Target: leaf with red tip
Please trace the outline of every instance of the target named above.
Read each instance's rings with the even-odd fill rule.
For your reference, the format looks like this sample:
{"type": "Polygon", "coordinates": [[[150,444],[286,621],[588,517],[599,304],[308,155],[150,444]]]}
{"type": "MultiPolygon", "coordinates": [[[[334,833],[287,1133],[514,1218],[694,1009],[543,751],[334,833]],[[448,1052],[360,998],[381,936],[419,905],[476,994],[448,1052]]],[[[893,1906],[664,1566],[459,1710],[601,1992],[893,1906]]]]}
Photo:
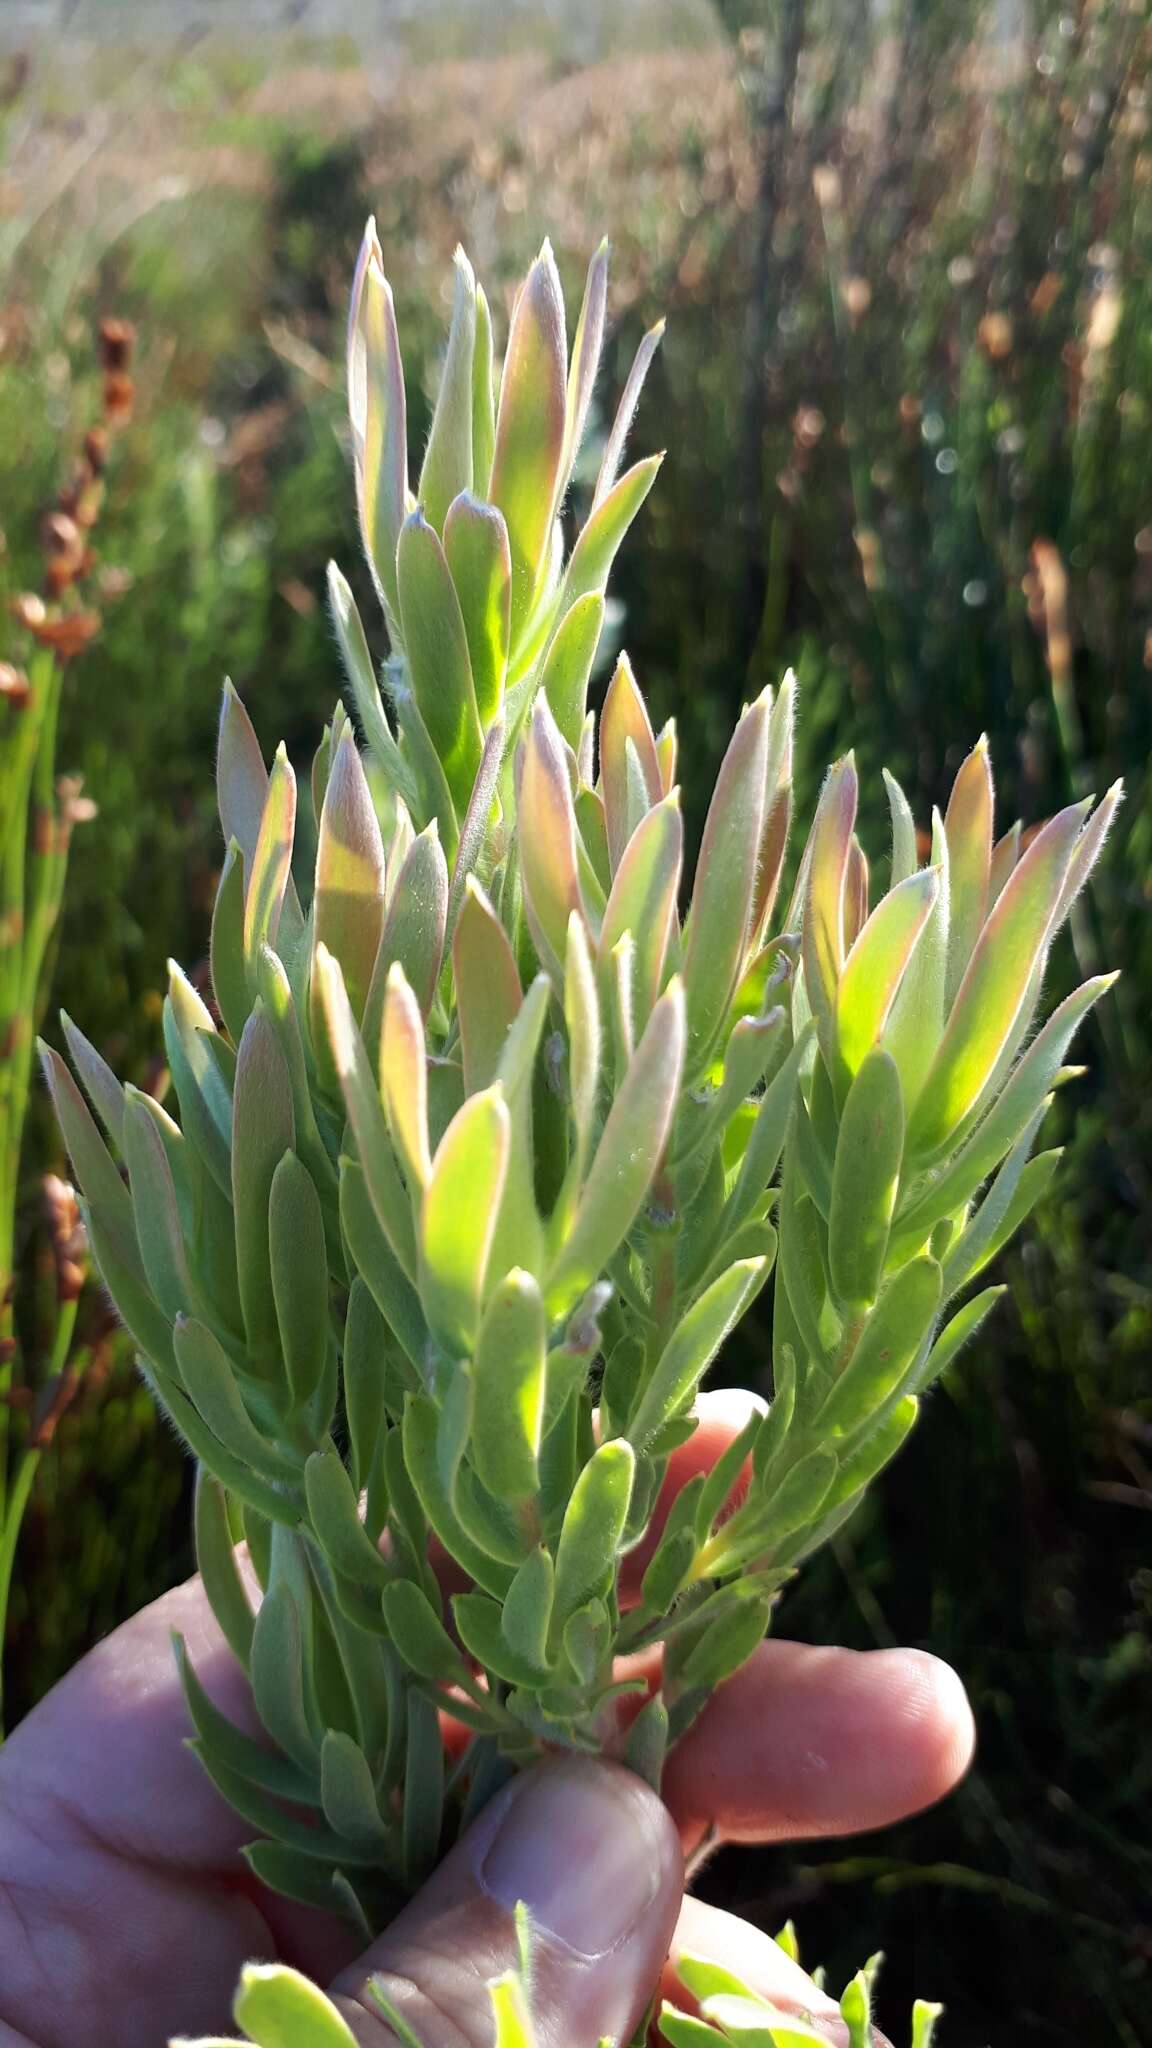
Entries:
{"type": "Polygon", "coordinates": [[[983,930],[955,1000],[938,1051],[910,1121],[909,1147],[923,1157],[945,1142],[979,1098],[1009,1040],[1043,950],[1064,886],[1075,846],[1083,827],[1086,805],[1077,803],[1058,814],[1035,838],[1010,879],[983,930]]]}
{"type": "Polygon", "coordinates": [[[687,993],[690,1073],[697,1073],[716,1042],[743,970],[752,910],[764,805],[764,783],[771,704],[767,693],[744,712],[722,762],[705,825],[685,937],[685,979],[687,993]]]}
{"type": "Polygon", "coordinates": [[[427,1056],[423,1021],[419,1005],[398,960],[390,967],[386,988],[380,1050],[381,1095],[390,1131],[410,1192],[424,1189],[431,1169],[427,1121],[427,1056]]]}
{"type": "Polygon", "coordinates": [[[583,438],[602,348],[605,322],[609,247],[605,237],[592,257],[587,274],[584,294],[574,339],[567,387],[564,449],[560,469],[557,503],[570,478],[583,438]]]}
{"type": "Polygon", "coordinates": [[[392,292],[383,274],[382,257],[373,221],[368,223],[354,281],[348,333],[348,396],[361,532],[367,558],[374,569],[385,602],[394,619],[398,616],[396,549],[407,508],[407,439],[404,379],[392,292]]]}
{"type": "MultiPolygon", "coordinates": [[[[346,726],[336,750],[326,789],[318,832],[313,913],[313,946],[323,943],[340,963],[349,1000],[357,1019],[362,1015],[384,924],[384,850],[379,824],[351,727],[346,726]]],[[[313,1021],[317,1037],[322,1035],[318,1017],[313,1021]]]]}
{"type": "Polygon", "coordinates": [[[601,995],[607,990],[606,966],[611,952],[626,931],[631,932],[636,948],[632,961],[633,1012],[637,1026],[642,1028],[660,992],[678,893],[682,862],[683,834],[678,792],[673,793],[648,811],[624,851],[616,871],[601,930],[598,953],[601,995]]]}
{"type": "Polygon", "coordinates": [[[654,733],[627,655],[621,653],[601,713],[599,733],[600,766],[612,870],[616,870],[632,832],[628,796],[629,778],[626,744],[630,739],[634,748],[647,798],[645,809],[660,802],[663,791],[654,733]]]}
{"type": "Polygon", "coordinates": [[[986,738],[982,736],[957,773],[945,816],[945,831],[948,839],[951,906],[945,1001],[950,1005],[972,953],[987,913],[992,842],[993,786],[986,738]]]}
{"type": "Polygon", "coordinates": [[[857,802],[857,778],[851,753],[832,768],[825,782],[812,830],[802,941],[802,952],[808,1001],[827,1057],[831,1058],[835,996],[844,962],[844,905],[857,802]]]}
{"type": "Polygon", "coordinates": [[[546,701],[537,699],[525,747],[518,797],[518,837],[526,907],[541,960],[559,974],[567,943],[567,929],[570,912],[583,910],[578,875],[575,820],[569,776],[560,735],[546,701]]]}
{"type": "Polygon", "coordinates": [[[881,900],[852,947],[841,974],[836,997],[836,1036],[839,1056],[847,1076],[853,1076],[871,1050],[878,1044],[905,973],[937,899],[939,879],[934,869],[916,871],[881,900]]]}
{"type": "Polygon", "coordinates": [[[489,494],[507,522],[512,562],[512,629],[514,641],[528,616],[550,540],[565,437],[567,356],[563,293],[550,245],[546,241],[520,292],[513,315],[503,369],[489,494]]]}
{"type": "Polygon", "coordinates": [[[594,511],[606,500],[614,485],[619,472],[627,437],[652,360],[663,336],[665,324],[662,318],[643,338],[635,356],[604,451],[593,500],[594,511]]]}

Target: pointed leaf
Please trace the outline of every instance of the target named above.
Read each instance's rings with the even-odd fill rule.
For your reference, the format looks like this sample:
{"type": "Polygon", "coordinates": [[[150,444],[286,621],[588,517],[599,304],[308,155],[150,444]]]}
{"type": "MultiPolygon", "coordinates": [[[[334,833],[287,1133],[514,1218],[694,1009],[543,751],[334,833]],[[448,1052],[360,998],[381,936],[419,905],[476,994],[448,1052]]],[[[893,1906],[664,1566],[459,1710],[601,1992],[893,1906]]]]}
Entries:
{"type": "Polygon", "coordinates": [[[549,242],[545,242],[523,285],[514,310],[502,374],[489,495],[505,516],[511,548],[513,640],[528,616],[550,536],[565,438],[567,347],[562,289],[549,242]]]}
{"type": "Polygon", "coordinates": [[[461,607],[480,724],[486,731],[501,706],[509,653],[511,624],[511,559],[507,529],[501,512],[465,491],[452,502],[444,527],[445,554],[461,607]]]}
{"type": "Polygon", "coordinates": [[[466,1092],[471,1095],[494,1081],[507,1035],[520,1008],[522,998],[515,958],[508,938],[485,893],[473,877],[468,880],[453,940],[452,959],[463,1053],[466,1092]]]}
{"type": "Polygon", "coordinates": [[[501,1500],[519,1501],[535,1494],[538,1482],[537,1464],[543,1420],[547,1326],[544,1306],[538,1285],[529,1273],[513,1268],[493,1290],[481,1319],[474,1355],[474,1402],[471,1455],[481,1481],[501,1500]]]}
{"type": "Polygon", "coordinates": [[[459,246],[454,257],[455,281],[452,317],[445,359],[417,491],[418,499],[431,526],[442,533],[449,507],[460,492],[470,492],[473,485],[473,385],[476,324],[476,286],[472,266],[459,246]]]}
{"type": "Polygon", "coordinates": [[[501,1091],[498,1084],[468,1099],[452,1121],[437,1150],[423,1198],[419,1233],[420,1293],[433,1331],[452,1354],[467,1356],[476,1337],[491,1245],[508,1168],[511,1120],[501,1091]]]}
{"type": "Polygon", "coordinates": [[[903,1157],[904,1109],[899,1075],[894,1060],[882,1050],[867,1054],[849,1089],[840,1124],[834,1163],[828,1233],[828,1264],[833,1290],[840,1302],[854,1307],[874,1300],[881,1281],[903,1157]]]}
{"type": "Polygon", "coordinates": [[[406,660],[416,704],[459,811],[466,807],[481,756],[483,743],[463,615],[441,541],[418,507],[403,524],[397,550],[397,571],[406,660]]]}

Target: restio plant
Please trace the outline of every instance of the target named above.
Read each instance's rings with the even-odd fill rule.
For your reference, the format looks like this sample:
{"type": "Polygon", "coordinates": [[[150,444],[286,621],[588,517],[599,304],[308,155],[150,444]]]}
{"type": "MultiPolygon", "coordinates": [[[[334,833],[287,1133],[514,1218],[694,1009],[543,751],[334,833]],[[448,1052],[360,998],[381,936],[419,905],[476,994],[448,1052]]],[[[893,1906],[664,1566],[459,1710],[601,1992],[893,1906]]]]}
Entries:
{"type": "Polygon", "coordinates": [[[564,502],[587,422],[606,313],[606,250],[593,257],[570,358],[559,276],[546,244],[516,297],[497,397],[489,306],[462,254],[438,402],[413,491],[393,301],[370,225],[354,280],[347,358],[361,532],[390,638],[383,691],[348,583],[330,569],[331,611],[366,752],[340,704],[311,766],[317,852],[308,908],[292,872],[297,784],[283,748],[269,772],[241,701],[226,687],[217,772],[225,855],[213,921],[211,1005],[174,966],[164,1018],[175,1109],[120,1083],[69,1019],[64,1029],[84,1094],[54,1051],[43,1056],[99,1266],[156,1396],[199,1462],[195,1536],[207,1597],[247,1674],[267,1740],[258,1744],[220,1716],[178,1645],[197,1751],[216,1785],[252,1825],[251,1868],[272,1887],[376,1930],[511,1770],[558,1745],[621,1755],[651,1781],[709,1696],[757,1648],[787,1578],[848,1516],[912,1427],[923,1392],[983,1321],[999,1290],[966,1293],[1042,1193],[1058,1155],[1031,1151],[1076,1029],[1109,982],[1091,979],[1035,1030],[1047,954],[1102,846],[1120,794],[1066,808],[1023,846],[1018,827],[994,843],[992,774],[982,741],[963,764],[922,866],[912,813],[894,781],[889,886],[876,891],[857,836],[853,759],[833,766],[789,888],[793,685],[790,677],[743,709],[716,781],[686,909],[674,725],[655,733],[626,657],[617,662],[598,718],[586,704],[613,557],[655,478],[659,457],[621,464],[658,328],[644,340],[606,442],[586,521],[568,549],[564,502]],[[695,1393],[725,1337],[774,1272],[772,1405],[654,1521],[670,1454],[692,1434],[695,1393]],[[618,1657],[664,1644],[660,1687],[616,1674],[618,1657]],[[263,1597],[254,1607],[233,1550],[243,1535],[263,1597]],[[470,1738],[448,1762],[440,1722],[446,1710],[470,1738]]]}

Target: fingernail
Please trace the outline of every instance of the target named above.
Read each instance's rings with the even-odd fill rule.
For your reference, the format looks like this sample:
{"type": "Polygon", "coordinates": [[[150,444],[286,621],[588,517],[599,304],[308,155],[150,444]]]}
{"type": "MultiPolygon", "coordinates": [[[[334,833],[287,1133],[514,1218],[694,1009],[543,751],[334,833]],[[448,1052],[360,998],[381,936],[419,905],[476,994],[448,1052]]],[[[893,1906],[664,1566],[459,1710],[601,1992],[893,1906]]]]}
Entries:
{"type": "Polygon", "coordinates": [[[588,1959],[603,1955],[628,1938],[660,1889],[665,1858],[649,1793],[637,1778],[615,1767],[573,1758],[547,1765],[515,1782],[504,1796],[506,1803],[480,1864],[479,1878],[487,1893],[510,1910],[523,1901],[537,1927],[588,1959]]]}

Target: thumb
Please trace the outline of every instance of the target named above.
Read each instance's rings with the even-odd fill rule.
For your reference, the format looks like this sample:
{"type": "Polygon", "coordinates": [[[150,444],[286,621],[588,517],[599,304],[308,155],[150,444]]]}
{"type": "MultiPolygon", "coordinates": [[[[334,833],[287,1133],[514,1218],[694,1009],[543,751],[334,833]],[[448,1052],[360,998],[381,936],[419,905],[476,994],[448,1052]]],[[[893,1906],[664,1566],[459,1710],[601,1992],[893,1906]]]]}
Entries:
{"type": "Polygon", "coordinates": [[[640,1779],[616,1765],[571,1756],[544,1764],[515,1779],[498,1793],[414,1900],[358,1962],[336,1979],[332,1994],[364,2048],[393,2048],[397,2037],[380,2016],[368,1990],[372,1980],[424,2048],[491,2048],[493,2023],[485,1986],[519,1959],[514,1910],[523,1901],[533,1925],[532,2010],[542,2048],[591,2048],[605,2036],[627,2041],[646,2010],[671,1941],[682,1899],[683,1864],[675,1827],[659,1799],[640,1779]]]}

